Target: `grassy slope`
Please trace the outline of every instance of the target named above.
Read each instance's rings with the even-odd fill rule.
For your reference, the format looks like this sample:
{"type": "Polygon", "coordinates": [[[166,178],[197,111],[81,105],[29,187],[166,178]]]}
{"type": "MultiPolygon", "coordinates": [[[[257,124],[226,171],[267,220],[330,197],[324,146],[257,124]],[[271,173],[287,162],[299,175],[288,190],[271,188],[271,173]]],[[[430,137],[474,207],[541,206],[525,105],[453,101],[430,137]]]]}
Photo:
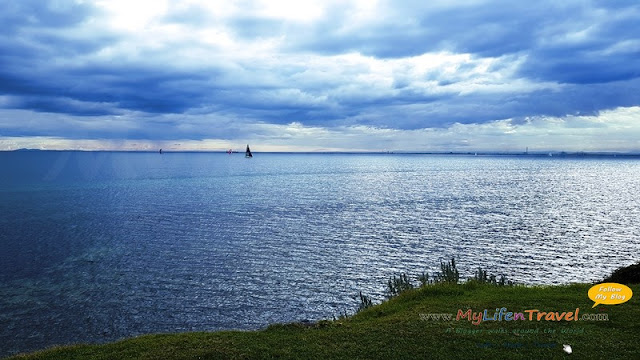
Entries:
{"type": "Polygon", "coordinates": [[[625,304],[611,306],[601,305],[594,309],[586,294],[590,286],[586,284],[548,287],[499,287],[475,284],[453,285],[439,284],[402,294],[398,297],[362,312],[350,318],[337,321],[324,321],[311,325],[296,324],[274,325],[262,331],[168,334],[148,335],[104,345],[81,345],[62,347],[16,357],[22,359],[246,359],[298,358],[317,359],[409,359],[413,358],[438,359],[557,359],[569,356],[562,351],[562,343],[572,344],[574,359],[640,359],[640,311],[638,286],[631,286],[638,295],[625,304]],[[573,311],[578,306],[581,313],[607,313],[610,321],[596,322],[537,322],[521,321],[485,322],[476,327],[467,321],[438,322],[420,320],[420,313],[456,313],[459,308],[465,310],[470,307],[476,312],[503,306],[512,311],[535,309],[551,311],[573,311]],[[540,333],[514,335],[512,330],[537,329],[540,333]],[[505,329],[506,333],[489,333],[488,329],[505,329]],[[462,334],[462,330],[481,330],[475,334],[462,334]],[[563,330],[573,330],[578,333],[562,333],[563,330]],[[549,329],[556,333],[544,333],[549,329]]]}

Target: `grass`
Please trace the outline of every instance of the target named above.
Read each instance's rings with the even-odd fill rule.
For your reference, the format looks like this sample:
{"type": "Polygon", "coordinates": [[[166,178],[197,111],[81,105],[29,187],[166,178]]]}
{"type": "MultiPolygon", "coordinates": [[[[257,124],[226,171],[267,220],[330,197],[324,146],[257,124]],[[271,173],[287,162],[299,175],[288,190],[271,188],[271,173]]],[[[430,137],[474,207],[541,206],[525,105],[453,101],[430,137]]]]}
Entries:
{"type": "MultiPolygon", "coordinates": [[[[498,286],[477,281],[470,281],[463,284],[440,282],[404,291],[382,304],[366,307],[351,317],[308,324],[295,323],[273,325],[261,331],[230,331],[148,335],[102,345],[76,345],[16,356],[10,359],[273,359],[410,359],[414,358],[437,359],[559,359],[570,357],[581,359],[640,359],[640,308],[637,295],[621,305],[601,305],[592,309],[593,302],[588,299],[587,294],[590,284],[536,287],[524,286],[498,286]],[[606,314],[610,321],[520,321],[484,322],[473,326],[469,320],[447,321],[424,320],[426,313],[453,313],[470,308],[477,313],[489,309],[489,315],[500,306],[516,312],[531,309],[560,312],[580,309],[580,314],[606,314]],[[563,352],[561,344],[570,344],[574,350],[572,356],[563,352]]],[[[631,285],[635,293],[640,294],[639,285],[631,285]]]]}

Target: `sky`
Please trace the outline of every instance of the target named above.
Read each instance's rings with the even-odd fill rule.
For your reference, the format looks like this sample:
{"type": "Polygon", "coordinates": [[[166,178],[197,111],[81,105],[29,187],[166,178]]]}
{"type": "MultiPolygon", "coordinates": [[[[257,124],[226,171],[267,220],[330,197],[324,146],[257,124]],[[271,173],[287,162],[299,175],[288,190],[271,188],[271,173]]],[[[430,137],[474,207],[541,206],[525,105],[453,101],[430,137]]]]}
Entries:
{"type": "Polygon", "coordinates": [[[640,152],[640,2],[635,0],[521,1],[487,0],[356,1],[198,0],[0,0],[0,151],[23,148],[97,150],[243,150],[248,142],[254,151],[524,151],[597,151],[640,152]]]}

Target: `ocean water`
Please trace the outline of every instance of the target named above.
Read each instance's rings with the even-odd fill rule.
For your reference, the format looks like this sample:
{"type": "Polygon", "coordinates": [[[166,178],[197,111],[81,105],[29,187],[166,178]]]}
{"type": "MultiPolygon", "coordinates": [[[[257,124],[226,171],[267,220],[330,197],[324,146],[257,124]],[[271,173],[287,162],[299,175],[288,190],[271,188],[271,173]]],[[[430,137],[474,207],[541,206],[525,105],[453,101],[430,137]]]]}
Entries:
{"type": "Polygon", "coordinates": [[[464,277],[470,277],[478,266],[528,285],[595,281],[619,267],[639,261],[640,243],[640,160],[625,158],[577,158],[496,156],[305,154],[257,154],[250,160],[239,154],[196,153],[0,152],[0,356],[65,344],[84,342],[99,343],[146,333],[262,328],[270,323],[330,318],[356,310],[359,290],[381,301],[387,279],[398,274],[436,273],[440,262],[455,257],[464,277]]]}

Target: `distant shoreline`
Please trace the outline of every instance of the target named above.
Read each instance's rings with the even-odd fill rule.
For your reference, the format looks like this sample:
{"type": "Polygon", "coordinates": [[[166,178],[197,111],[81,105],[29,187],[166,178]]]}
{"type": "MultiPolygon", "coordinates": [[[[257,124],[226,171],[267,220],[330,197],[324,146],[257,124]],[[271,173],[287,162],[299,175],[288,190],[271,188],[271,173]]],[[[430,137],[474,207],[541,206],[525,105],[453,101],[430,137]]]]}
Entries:
{"type": "MultiPolygon", "coordinates": [[[[365,151],[358,152],[356,151],[296,152],[266,152],[252,151],[256,154],[289,154],[324,155],[328,154],[343,155],[434,155],[475,156],[507,156],[530,157],[640,157],[640,152],[586,152],[552,151],[518,152],[482,151],[423,151],[373,151],[369,152],[365,151]]],[[[159,153],[155,150],[80,150],[76,149],[66,150],[42,149],[16,149],[14,150],[0,150],[0,152],[57,152],[106,153],[159,153]]],[[[178,153],[210,153],[227,154],[227,150],[163,150],[161,154],[178,153]]],[[[234,154],[245,154],[239,151],[234,154]]]]}

